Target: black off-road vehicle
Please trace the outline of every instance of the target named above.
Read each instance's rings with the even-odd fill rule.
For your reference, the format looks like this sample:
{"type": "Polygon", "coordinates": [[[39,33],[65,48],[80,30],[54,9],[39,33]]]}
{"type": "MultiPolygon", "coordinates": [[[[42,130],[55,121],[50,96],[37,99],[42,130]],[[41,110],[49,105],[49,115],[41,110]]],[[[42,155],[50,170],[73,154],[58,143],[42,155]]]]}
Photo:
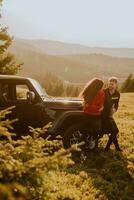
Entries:
{"type": "MultiPolygon", "coordinates": [[[[23,134],[27,132],[29,125],[35,128],[44,126],[50,122],[52,122],[52,126],[49,130],[49,133],[56,133],[61,135],[63,139],[64,148],[68,148],[72,144],[80,142],[82,136],[84,117],[84,113],[82,110],[82,102],[78,99],[56,98],[48,96],[44,89],[40,85],[36,80],[29,78],[17,76],[0,75],[0,111],[11,106],[15,105],[15,109],[13,109],[12,114],[8,116],[11,120],[16,118],[20,119],[14,125],[15,131],[19,134],[23,134]]],[[[94,146],[92,140],[92,147],[94,146]]]]}

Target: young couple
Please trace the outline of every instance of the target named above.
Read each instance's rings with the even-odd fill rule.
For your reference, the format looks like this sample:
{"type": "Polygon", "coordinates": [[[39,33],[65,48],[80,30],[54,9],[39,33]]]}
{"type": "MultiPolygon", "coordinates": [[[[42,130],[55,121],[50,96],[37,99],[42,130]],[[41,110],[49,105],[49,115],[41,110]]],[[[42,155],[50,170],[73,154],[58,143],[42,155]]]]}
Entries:
{"type": "Polygon", "coordinates": [[[101,137],[105,134],[110,134],[109,139],[105,148],[105,151],[109,151],[112,143],[114,144],[117,151],[121,151],[121,150],[118,143],[117,136],[119,131],[115,121],[113,117],[113,113],[117,111],[120,98],[120,94],[117,90],[117,88],[118,82],[116,77],[110,77],[108,81],[108,86],[106,89],[102,89],[104,84],[102,80],[97,78],[92,79],[85,87],[81,93],[80,94],[83,100],[83,109],[86,114],[86,123],[89,127],[91,123],[91,125],[94,137],[96,138],[101,137]]]}

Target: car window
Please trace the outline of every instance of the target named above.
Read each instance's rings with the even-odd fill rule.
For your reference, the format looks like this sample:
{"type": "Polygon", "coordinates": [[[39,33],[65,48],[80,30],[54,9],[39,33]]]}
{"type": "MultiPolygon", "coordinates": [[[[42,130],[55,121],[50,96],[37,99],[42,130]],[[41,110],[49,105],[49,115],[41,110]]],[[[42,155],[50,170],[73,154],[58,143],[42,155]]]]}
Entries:
{"type": "Polygon", "coordinates": [[[1,91],[1,93],[2,99],[6,101],[11,100],[10,90],[9,85],[10,84],[2,84],[1,91]]]}
{"type": "Polygon", "coordinates": [[[17,85],[16,86],[16,99],[19,100],[27,100],[27,93],[29,90],[28,86],[24,84],[19,85],[21,84],[17,85]]]}

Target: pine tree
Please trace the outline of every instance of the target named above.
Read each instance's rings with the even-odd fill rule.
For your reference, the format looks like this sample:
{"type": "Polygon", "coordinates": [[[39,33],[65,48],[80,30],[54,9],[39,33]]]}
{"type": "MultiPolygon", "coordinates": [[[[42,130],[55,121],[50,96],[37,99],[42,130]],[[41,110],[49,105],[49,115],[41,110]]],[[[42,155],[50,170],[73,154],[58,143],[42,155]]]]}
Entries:
{"type": "MultiPolygon", "coordinates": [[[[17,64],[16,61],[15,56],[8,52],[8,49],[11,44],[13,39],[8,33],[8,29],[6,26],[5,28],[1,27],[1,24],[0,27],[0,74],[15,74],[20,70],[21,64],[17,64]]],[[[1,13],[1,9],[3,0],[0,0],[0,15],[1,13]]],[[[1,14],[0,16],[1,18],[1,14]]]]}
{"type": "Polygon", "coordinates": [[[131,74],[130,74],[123,84],[121,88],[121,92],[134,92],[134,76],[131,74]]]}
{"type": "Polygon", "coordinates": [[[126,92],[128,90],[128,86],[129,86],[131,82],[132,74],[130,74],[123,84],[121,88],[122,93],[123,92],[126,92]]]}
{"type": "Polygon", "coordinates": [[[126,92],[134,92],[134,76],[133,78],[132,76],[131,81],[128,87],[128,91],[126,92]]]}

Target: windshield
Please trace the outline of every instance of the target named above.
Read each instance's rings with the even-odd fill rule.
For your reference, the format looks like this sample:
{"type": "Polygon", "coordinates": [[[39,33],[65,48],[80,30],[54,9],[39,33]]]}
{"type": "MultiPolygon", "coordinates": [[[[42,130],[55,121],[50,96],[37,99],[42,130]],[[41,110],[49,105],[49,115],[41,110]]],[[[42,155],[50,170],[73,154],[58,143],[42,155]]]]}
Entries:
{"type": "Polygon", "coordinates": [[[45,97],[46,98],[50,98],[48,94],[46,92],[44,88],[42,88],[38,81],[37,81],[33,79],[31,80],[33,85],[36,89],[40,96],[44,98],[45,97]]]}

